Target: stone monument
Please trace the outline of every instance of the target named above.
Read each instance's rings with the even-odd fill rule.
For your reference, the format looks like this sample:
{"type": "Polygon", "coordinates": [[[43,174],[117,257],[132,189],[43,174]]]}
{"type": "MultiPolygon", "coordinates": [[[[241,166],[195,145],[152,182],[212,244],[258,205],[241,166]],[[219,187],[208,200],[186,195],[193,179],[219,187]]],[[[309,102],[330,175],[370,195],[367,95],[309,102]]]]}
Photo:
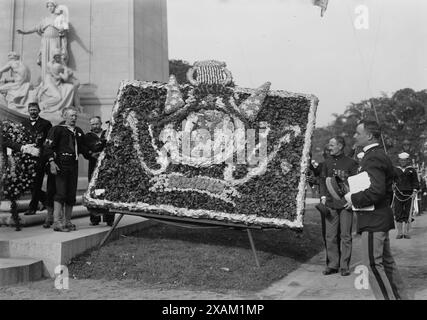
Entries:
{"type": "MultiPolygon", "coordinates": [[[[54,126],[61,121],[60,110],[67,105],[81,104],[82,110],[77,125],[85,131],[89,130],[89,118],[93,115],[100,116],[104,122],[110,120],[113,104],[121,81],[125,79],[134,79],[154,81],[168,81],[168,62],[166,0],[60,0],[56,1],[34,0],[0,0],[0,66],[5,64],[9,53],[13,51],[20,55],[32,77],[30,82],[26,79],[25,84],[33,88],[30,98],[40,102],[42,109],[41,116],[50,120],[54,126]],[[65,79],[49,79],[49,63],[52,71],[61,68],[65,79]],[[54,61],[54,54],[61,56],[61,61],[54,61]],[[5,63],[1,62],[3,56],[5,63]]],[[[7,108],[8,102],[0,98],[0,119],[9,119],[17,121],[25,117],[26,109],[7,108]]],[[[82,162],[87,168],[87,161],[82,162]]]]}
{"type": "MultiPolygon", "coordinates": [[[[166,0],[62,0],[57,1],[7,0],[0,2],[0,57],[7,57],[9,52],[15,51],[27,65],[32,76],[31,85],[35,88],[39,88],[46,78],[48,62],[53,61],[53,53],[55,49],[60,51],[64,65],[72,71],[74,79],[78,79],[79,87],[77,91],[84,114],[101,116],[104,122],[110,119],[111,111],[120,82],[125,79],[168,81],[168,62],[166,0]]],[[[4,102],[0,103],[0,116],[16,115],[14,111],[4,110],[4,102]]],[[[67,84],[77,83],[65,81],[67,89],[72,88],[67,84]]],[[[53,117],[53,124],[59,120],[53,117]]]]}
{"type": "Polygon", "coordinates": [[[30,82],[31,76],[30,71],[27,65],[20,61],[20,57],[17,53],[12,51],[8,55],[8,61],[0,70],[0,103],[4,104],[10,109],[20,112],[24,109],[26,104],[31,101],[30,94],[31,86],[30,82]],[[10,77],[3,77],[3,73],[10,72],[10,77]]]}

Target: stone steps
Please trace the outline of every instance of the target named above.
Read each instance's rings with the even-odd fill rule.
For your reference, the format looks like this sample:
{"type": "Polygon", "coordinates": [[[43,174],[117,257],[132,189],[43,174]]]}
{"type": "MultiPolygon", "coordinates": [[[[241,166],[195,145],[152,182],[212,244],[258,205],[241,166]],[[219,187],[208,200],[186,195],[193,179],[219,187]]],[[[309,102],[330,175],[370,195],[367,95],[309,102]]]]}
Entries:
{"type": "MultiPolygon", "coordinates": [[[[46,209],[43,211],[38,211],[36,215],[28,216],[23,215],[25,214],[20,214],[21,223],[21,227],[27,227],[37,225],[42,225],[46,219],[47,213],[46,209]]],[[[89,216],[89,211],[88,213],[87,208],[82,205],[77,205],[73,207],[72,218],[73,219],[89,216]]],[[[12,218],[10,213],[0,213],[0,226],[7,226],[11,227],[14,226],[14,222],[12,218]]]]}
{"type": "Polygon", "coordinates": [[[43,264],[42,260],[33,259],[29,258],[0,258],[0,287],[5,286],[34,281],[40,280],[43,276],[43,264]]]}
{"type": "MultiPolygon", "coordinates": [[[[16,232],[14,228],[4,227],[0,228],[0,257],[5,258],[29,258],[43,261],[43,275],[46,277],[54,277],[54,271],[57,266],[62,265],[67,265],[71,259],[88,250],[97,247],[100,242],[111,228],[102,223],[98,226],[91,226],[88,218],[78,218],[72,221],[77,227],[77,231],[65,233],[55,232],[51,229],[44,229],[40,226],[31,226],[27,228],[23,228],[21,232],[16,232]]],[[[150,226],[151,224],[144,218],[132,216],[125,216],[121,221],[111,236],[111,240],[116,239],[122,235],[129,234],[150,226]]]]}

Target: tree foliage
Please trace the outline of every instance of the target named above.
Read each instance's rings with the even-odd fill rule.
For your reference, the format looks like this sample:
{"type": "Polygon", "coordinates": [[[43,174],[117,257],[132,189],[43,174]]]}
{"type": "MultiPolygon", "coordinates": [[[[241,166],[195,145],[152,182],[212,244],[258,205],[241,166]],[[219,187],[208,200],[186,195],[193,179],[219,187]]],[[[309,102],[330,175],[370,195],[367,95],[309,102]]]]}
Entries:
{"type": "Polygon", "coordinates": [[[381,96],[349,105],[343,114],[335,114],[335,119],[331,124],[325,127],[316,129],[313,141],[313,158],[318,161],[322,161],[321,154],[324,147],[330,138],[336,135],[341,135],[345,138],[349,146],[346,151],[350,150],[354,143],[353,135],[359,119],[376,119],[376,117],[373,106],[375,106],[378,119],[383,131],[384,140],[389,156],[395,161],[398,153],[403,152],[403,140],[409,140],[411,146],[408,151],[418,164],[427,160],[427,90],[417,92],[407,87],[396,92],[390,97],[385,94],[381,96]]]}

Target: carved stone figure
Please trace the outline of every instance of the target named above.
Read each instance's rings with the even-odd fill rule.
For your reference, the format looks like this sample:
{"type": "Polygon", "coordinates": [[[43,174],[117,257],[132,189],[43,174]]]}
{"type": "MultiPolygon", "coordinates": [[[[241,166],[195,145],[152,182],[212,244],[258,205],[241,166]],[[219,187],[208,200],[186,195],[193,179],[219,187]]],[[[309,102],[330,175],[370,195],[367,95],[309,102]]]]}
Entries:
{"type": "Polygon", "coordinates": [[[11,109],[21,112],[25,112],[26,110],[25,106],[29,101],[31,85],[30,83],[31,75],[29,68],[20,60],[20,56],[15,52],[9,52],[8,57],[9,61],[0,70],[0,80],[4,72],[10,71],[11,75],[11,79],[5,79],[0,82],[0,101],[11,109]]]}
{"type": "Polygon", "coordinates": [[[37,96],[41,110],[41,115],[51,114],[55,113],[60,115],[63,109],[73,106],[81,110],[81,108],[78,93],[78,88],[80,84],[73,74],[72,70],[63,63],[61,51],[57,50],[53,52],[53,59],[47,65],[47,72],[44,81],[38,90],[37,96]]]}
{"type": "Polygon", "coordinates": [[[53,57],[53,52],[58,49],[59,49],[67,62],[68,58],[67,42],[68,22],[68,9],[64,6],[58,6],[56,2],[52,1],[47,1],[46,6],[49,12],[49,15],[41,20],[40,24],[27,31],[19,29],[16,31],[20,34],[25,35],[34,33],[38,33],[41,37],[41,45],[38,57],[37,62],[41,67],[41,78],[44,82],[47,72],[47,65],[49,61],[52,61],[53,57]]]}

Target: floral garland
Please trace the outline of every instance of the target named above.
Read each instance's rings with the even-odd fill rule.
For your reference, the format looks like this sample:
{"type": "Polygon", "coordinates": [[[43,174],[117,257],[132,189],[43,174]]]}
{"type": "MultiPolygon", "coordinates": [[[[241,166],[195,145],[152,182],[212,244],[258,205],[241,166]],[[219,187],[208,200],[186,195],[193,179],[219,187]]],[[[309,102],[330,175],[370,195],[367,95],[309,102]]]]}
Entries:
{"type": "MultiPolygon", "coordinates": [[[[30,190],[36,173],[35,171],[36,161],[34,158],[29,155],[16,151],[6,152],[7,156],[5,157],[2,149],[1,166],[3,173],[2,182],[3,180],[3,193],[2,198],[12,201],[16,201],[25,193],[30,190]]],[[[2,131],[3,141],[8,140],[21,145],[34,143],[33,139],[31,135],[22,124],[12,122],[7,120],[2,122],[2,131]]]]}

